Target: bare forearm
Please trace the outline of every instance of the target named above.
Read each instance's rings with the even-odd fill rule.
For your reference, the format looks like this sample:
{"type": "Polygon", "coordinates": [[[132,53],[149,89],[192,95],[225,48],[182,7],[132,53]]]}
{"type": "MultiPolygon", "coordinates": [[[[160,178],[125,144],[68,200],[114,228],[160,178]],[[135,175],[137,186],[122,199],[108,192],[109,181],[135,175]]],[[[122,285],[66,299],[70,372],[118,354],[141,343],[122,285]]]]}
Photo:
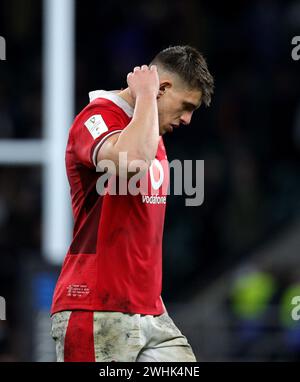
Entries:
{"type": "MultiPolygon", "coordinates": [[[[103,160],[108,160],[113,161],[117,171],[117,175],[125,174],[130,177],[139,172],[142,174],[146,173],[156,155],[159,139],[159,126],[158,115],[157,98],[159,90],[159,80],[157,68],[154,64],[149,69],[147,65],[140,67],[135,67],[133,72],[128,73],[127,77],[128,89],[131,99],[135,104],[134,114],[132,120],[122,132],[115,136],[111,136],[104,144],[98,153],[97,160],[98,165],[103,160]],[[126,153],[125,159],[121,154],[126,153]]],[[[107,167],[104,162],[102,166],[107,167]]]]}
{"type": "Polygon", "coordinates": [[[115,143],[115,147],[118,152],[126,152],[128,156],[128,160],[136,159],[144,161],[149,165],[155,157],[157,150],[159,139],[159,127],[156,94],[143,94],[136,97],[136,101],[134,114],[132,120],[119,136],[117,142],[115,143]]]}

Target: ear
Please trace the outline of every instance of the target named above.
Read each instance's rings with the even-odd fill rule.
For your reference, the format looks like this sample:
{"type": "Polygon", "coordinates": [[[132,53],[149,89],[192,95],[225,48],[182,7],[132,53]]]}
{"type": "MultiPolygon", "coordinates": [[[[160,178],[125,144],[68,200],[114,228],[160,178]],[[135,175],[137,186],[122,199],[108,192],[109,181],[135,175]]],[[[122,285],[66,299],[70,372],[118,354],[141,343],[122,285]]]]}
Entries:
{"type": "Polygon", "coordinates": [[[163,96],[166,92],[168,89],[172,87],[172,83],[168,81],[165,81],[160,84],[158,95],[157,98],[159,98],[163,96]]]}

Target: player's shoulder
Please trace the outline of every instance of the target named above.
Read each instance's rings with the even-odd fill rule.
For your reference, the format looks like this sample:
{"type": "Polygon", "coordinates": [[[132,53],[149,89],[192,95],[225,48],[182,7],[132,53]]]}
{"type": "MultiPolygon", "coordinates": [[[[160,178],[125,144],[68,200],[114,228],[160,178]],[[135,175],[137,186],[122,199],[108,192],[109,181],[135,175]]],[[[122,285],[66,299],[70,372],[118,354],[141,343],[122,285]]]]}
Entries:
{"type": "Polygon", "coordinates": [[[79,119],[87,117],[94,113],[102,113],[109,117],[109,115],[122,115],[119,107],[111,101],[107,99],[103,98],[96,98],[84,107],[81,111],[77,116],[76,118],[79,119]]]}
{"type": "Polygon", "coordinates": [[[116,122],[122,126],[127,124],[126,118],[122,113],[119,107],[109,100],[104,98],[97,98],[84,107],[75,118],[72,125],[70,130],[70,134],[80,132],[86,123],[94,118],[95,120],[104,119],[105,123],[108,125],[112,124],[116,122]]]}

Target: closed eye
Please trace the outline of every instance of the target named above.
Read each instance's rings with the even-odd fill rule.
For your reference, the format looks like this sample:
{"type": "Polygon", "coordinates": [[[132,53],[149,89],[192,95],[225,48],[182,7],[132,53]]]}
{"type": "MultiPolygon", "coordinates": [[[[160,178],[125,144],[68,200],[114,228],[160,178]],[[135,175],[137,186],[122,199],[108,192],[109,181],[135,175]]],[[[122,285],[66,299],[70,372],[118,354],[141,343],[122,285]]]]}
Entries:
{"type": "Polygon", "coordinates": [[[183,102],[183,109],[188,111],[190,112],[194,111],[200,107],[200,105],[196,105],[190,102],[183,102]]]}

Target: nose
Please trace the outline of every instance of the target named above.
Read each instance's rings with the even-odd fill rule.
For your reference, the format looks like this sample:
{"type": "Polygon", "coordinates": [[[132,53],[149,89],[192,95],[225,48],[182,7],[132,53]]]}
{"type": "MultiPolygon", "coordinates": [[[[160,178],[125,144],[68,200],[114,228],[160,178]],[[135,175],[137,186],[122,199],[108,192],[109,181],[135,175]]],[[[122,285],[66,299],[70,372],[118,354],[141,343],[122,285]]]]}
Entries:
{"type": "Polygon", "coordinates": [[[180,123],[184,125],[186,125],[190,124],[192,116],[192,112],[185,112],[180,118],[180,123]]]}

